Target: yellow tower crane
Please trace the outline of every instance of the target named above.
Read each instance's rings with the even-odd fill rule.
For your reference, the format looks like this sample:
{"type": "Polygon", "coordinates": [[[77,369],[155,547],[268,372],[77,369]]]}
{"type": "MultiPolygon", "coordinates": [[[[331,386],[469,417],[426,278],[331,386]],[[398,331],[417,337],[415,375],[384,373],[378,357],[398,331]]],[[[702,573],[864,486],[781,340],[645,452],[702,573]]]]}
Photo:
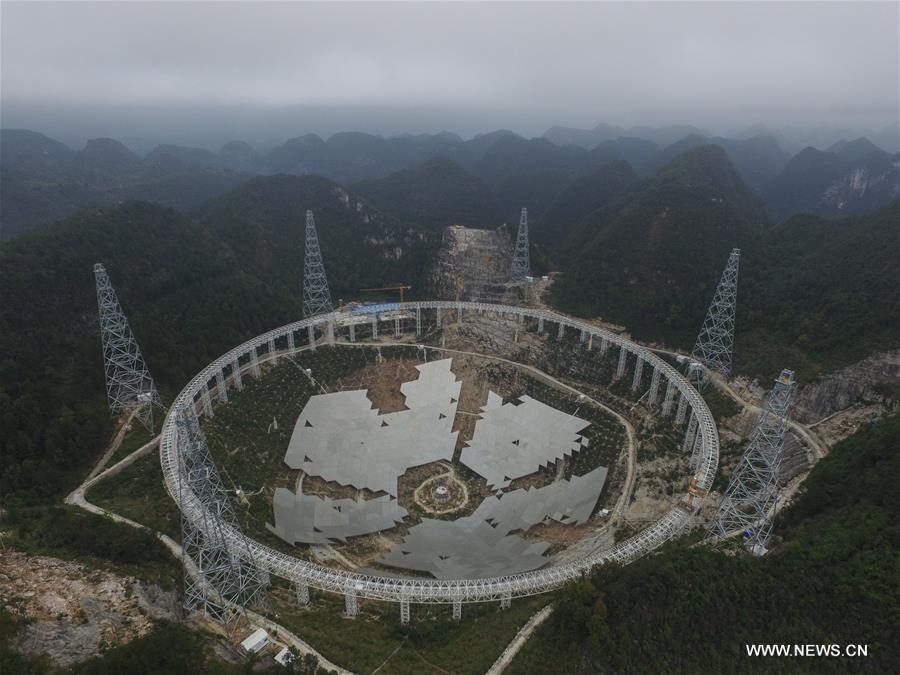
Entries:
{"type": "Polygon", "coordinates": [[[375,288],[370,288],[360,289],[360,292],[367,292],[390,291],[399,291],[400,297],[400,303],[404,302],[404,292],[411,289],[412,287],[408,285],[398,284],[398,285],[375,288]]]}

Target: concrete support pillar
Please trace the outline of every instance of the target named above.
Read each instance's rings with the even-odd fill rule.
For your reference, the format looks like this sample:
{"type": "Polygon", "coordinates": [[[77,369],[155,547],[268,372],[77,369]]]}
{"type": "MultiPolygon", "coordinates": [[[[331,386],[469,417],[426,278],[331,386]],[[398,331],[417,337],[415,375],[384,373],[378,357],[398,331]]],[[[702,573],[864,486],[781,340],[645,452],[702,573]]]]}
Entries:
{"type": "Polygon", "coordinates": [[[326,331],[327,339],[329,344],[333,344],[335,341],[335,329],[333,320],[329,320],[326,325],[326,331]]]}
{"type": "Polygon", "coordinates": [[[237,390],[241,391],[243,387],[242,384],[242,377],[240,368],[239,359],[235,359],[232,364],[232,376],[234,385],[237,390]]]}
{"type": "Polygon", "coordinates": [[[439,329],[443,328],[442,327],[441,311],[439,307],[435,309],[436,317],[436,327],[439,329]]]}
{"type": "Polygon", "coordinates": [[[684,423],[686,415],[687,407],[687,400],[683,394],[681,394],[679,399],[676,412],[675,423],[676,425],[680,425],[684,423]]]}
{"type": "Polygon", "coordinates": [[[462,604],[460,600],[454,599],[452,605],[452,616],[454,621],[459,622],[461,619],[461,612],[462,604]]]}
{"type": "Polygon", "coordinates": [[[627,355],[628,351],[621,345],[619,348],[619,357],[617,367],[615,374],[614,380],[618,380],[621,379],[625,372],[627,355]]]}
{"type": "Polygon", "coordinates": [[[400,604],[400,621],[401,625],[408,625],[410,621],[410,604],[408,599],[401,599],[400,604]]]}
{"type": "Polygon", "coordinates": [[[651,381],[650,389],[648,394],[647,405],[651,406],[655,405],[658,394],[659,383],[660,379],[660,370],[654,366],[651,381]]]}
{"type": "Polygon", "coordinates": [[[396,317],[394,321],[394,333],[395,337],[399,337],[400,335],[400,321],[399,317],[396,317]]]}
{"type": "Polygon", "coordinates": [[[501,596],[500,608],[503,610],[509,609],[511,605],[511,598],[509,594],[501,596]]]}
{"type": "Polygon", "coordinates": [[[667,380],[667,384],[662,407],[662,414],[667,417],[671,412],[675,391],[675,386],[672,380],[667,380]]]}
{"type": "Polygon", "coordinates": [[[377,312],[373,312],[372,317],[372,334],[373,338],[378,338],[378,316],[377,312]]]}
{"type": "Polygon", "coordinates": [[[258,378],[260,374],[259,362],[258,357],[257,348],[253,347],[250,351],[251,371],[253,376],[258,378]]]}
{"type": "Polygon", "coordinates": [[[587,338],[587,334],[585,330],[581,328],[580,333],[580,342],[583,343],[585,342],[587,338]]]}
{"type": "Polygon", "coordinates": [[[204,414],[211,419],[214,415],[208,386],[204,386],[204,388],[201,395],[204,414]]]}
{"type": "Polygon", "coordinates": [[[288,350],[291,355],[296,351],[295,339],[295,335],[293,329],[287,333],[288,350]]]}
{"type": "Polygon", "coordinates": [[[314,351],[316,347],[315,328],[311,323],[308,327],[308,342],[310,349],[314,351]]]}
{"type": "Polygon", "coordinates": [[[349,325],[350,341],[351,343],[355,342],[355,325],[356,324],[352,323],[349,325]]]}
{"type": "Polygon", "coordinates": [[[418,338],[421,334],[421,307],[416,307],[416,335],[418,338]]]}
{"type": "Polygon", "coordinates": [[[601,344],[600,351],[601,355],[605,354],[608,351],[609,347],[609,342],[605,337],[601,339],[601,344]]]}
{"type": "Polygon", "coordinates": [[[268,350],[270,358],[273,363],[277,362],[277,356],[274,338],[270,338],[268,341],[268,350]]]}
{"type": "Polygon", "coordinates": [[[310,603],[310,595],[309,588],[307,584],[299,582],[295,584],[297,603],[302,606],[308,606],[310,603]]]}
{"type": "Polygon", "coordinates": [[[562,339],[564,335],[565,329],[565,325],[564,321],[559,323],[558,334],[558,339],[562,339]]]}
{"type": "Polygon", "coordinates": [[[640,387],[642,379],[642,372],[644,363],[643,359],[639,353],[636,357],[636,361],[634,374],[632,382],[631,389],[635,393],[640,387]]]}
{"type": "Polygon", "coordinates": [[[463,317],[463,309],[460,305],[457,308],[457,321],[460,323],[463,317]]]}
{"type": "Polygon", "coordinates": [[[518,316],[518,321],[520,324],[524,323],[524,318],[525,318],[523,313],[519,313],[518,316]]]}
{"type": "Polygon", "coordinates": [[[355,589],[350,589],[345,592],[345,616],[350,618],[358,616],[358,603],[356,591],[355,589]]]}
{"type": "Polygon", "coordinates": [[[544,319],[541,315],[538,319],[538,332],[539,334],[543,334],[544,326],[544,319]]]}
{"type": "Polygon", "coordinates": [[[227,389],[226,387],[224,374],[222,370],[216,372],[217,393],[220,401],[223,403],[227,403],[228,401],[227,389]]]}
{"type": "Polygon", "coordinates": [[[592,351],[593,345],[593,340],[594,334],[590,333],[588,337],[587,349],[588,351],[592,351]]]}

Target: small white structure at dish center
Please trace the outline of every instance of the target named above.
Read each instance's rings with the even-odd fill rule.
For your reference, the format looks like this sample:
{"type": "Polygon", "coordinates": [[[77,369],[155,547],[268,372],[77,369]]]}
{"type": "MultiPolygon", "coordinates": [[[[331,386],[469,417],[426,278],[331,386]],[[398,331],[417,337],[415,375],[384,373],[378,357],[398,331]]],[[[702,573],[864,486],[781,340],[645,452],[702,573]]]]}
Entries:
{"type": "Polygon", "coordinates": [[[269,635],[264,629],[259,628],[241,642],[241,647],[242,651],[248,654],[255,654],[262,650],[269,642],[269,635]]]}
{"type": "Polygon", "coordinates": [[[274,660],[281,665],[286,667],[294,660],[294,656],[288,647],[284,647],[274,656],[274,660]]]}

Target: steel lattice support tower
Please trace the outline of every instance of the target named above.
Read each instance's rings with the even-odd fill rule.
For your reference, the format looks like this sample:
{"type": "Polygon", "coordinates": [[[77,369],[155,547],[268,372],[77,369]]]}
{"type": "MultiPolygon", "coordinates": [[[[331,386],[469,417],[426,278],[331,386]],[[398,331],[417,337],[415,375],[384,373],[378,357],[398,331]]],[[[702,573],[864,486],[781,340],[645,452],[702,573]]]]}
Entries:
{"type": "Polygon", "coordinates": [[[312,210],[307,210],[305,216],[305,244],[303,290],[303,316],[307,317],[330,313],[334,311],[323,260],[318,240],[314,217],[312,210]]]}
{"type": "Polygon", "coordinates": [[[111,414],[135,411],[137,417],[148,430],[153,431],[153,405],[164,409],[154,383],[104,266],[97,262],[94,269],[108,403],[111,414]]]}
{"type": "Polygon", "coordinates": [[[752,431],[744,453],[733,473],[710,527],[708,538],[712,539],[725,537],[736,531],[744,531],[747,548],[757,554],[765,553],[771,532],[772,520],[779,489],[778,479],[789,408],[795,386],[792,370],[783,370],[771,391],[752,431]]]}
{"type": "Polygon", "coordinates": [[[731,252],[694,347],[692,354],[693,358],[706,364],[711,370],[719,372],[728,377],[731,373],[734,336],[735,315],[740,249],[734,248],[731,252]]]}
{"type": "Polygon", "coordinates": [[[194,412],[189,406],[177,411],[178,445],[178,496],[182,519],[182,560],[184,568],[185,607],[190,610],[197,610],[223,623],[229,623],[249,606],[265,606],[268,574],[255,565],[248,545],[242,534],[223,485],[194,412]]]}
{"type": "Polygon", "coordinates": [[[513,261],[511,269],[511,274],[513,282],[524,282],[530,274],[530,261],[529,246],[528,225],[527,208],[522,208],[513,261]]]}

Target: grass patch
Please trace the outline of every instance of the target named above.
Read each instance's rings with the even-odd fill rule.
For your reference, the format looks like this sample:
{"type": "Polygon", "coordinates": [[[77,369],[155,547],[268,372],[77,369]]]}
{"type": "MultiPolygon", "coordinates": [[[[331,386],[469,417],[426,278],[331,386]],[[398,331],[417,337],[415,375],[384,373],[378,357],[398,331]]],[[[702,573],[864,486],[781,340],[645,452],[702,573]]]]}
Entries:
{"type": "Polygon", "coordinates": [[[518,631],[531,616],[550,601],[550,596],[514,599],[509,610],[499,610],[499,603],[485,603],[464,606],[462,619],[458,624],[452,620],[451,606],[411,605],[410,626],[400,626],[398,604],[360,600],[359,614],[354,620],[342,617],[344,602],[339,596],[314,592],[311,607],[307,609],[297,607],[290,590],[283,586],[273,592],[273,603],[279,613],[279,622],[300,636],[332,662],[359,673],[371,672],[391,657],[378,673],[484,673],[499,656],[518,631]]]}
{"type": "Polygon", "coordinates": [[[100,481],[91,488],[86,497],[90,502],[107,510],[142,524],[153,530],[164,533],[178,541],[181,535],[180,515],[175,503],[166,491],[158,454],[154,452],[138,459],[118,473],[100,481]]]}
{"type": "Polygon", "coordinates": [[[156,436],[162,423],[162,414],[155,410],[156,416],[156,433],[152,433],[136,420],[132,421],[132,428],[127,432],[120,445],[110,458],[107,464],[107,468],[112,466],[148,443],[156,436]]]}

